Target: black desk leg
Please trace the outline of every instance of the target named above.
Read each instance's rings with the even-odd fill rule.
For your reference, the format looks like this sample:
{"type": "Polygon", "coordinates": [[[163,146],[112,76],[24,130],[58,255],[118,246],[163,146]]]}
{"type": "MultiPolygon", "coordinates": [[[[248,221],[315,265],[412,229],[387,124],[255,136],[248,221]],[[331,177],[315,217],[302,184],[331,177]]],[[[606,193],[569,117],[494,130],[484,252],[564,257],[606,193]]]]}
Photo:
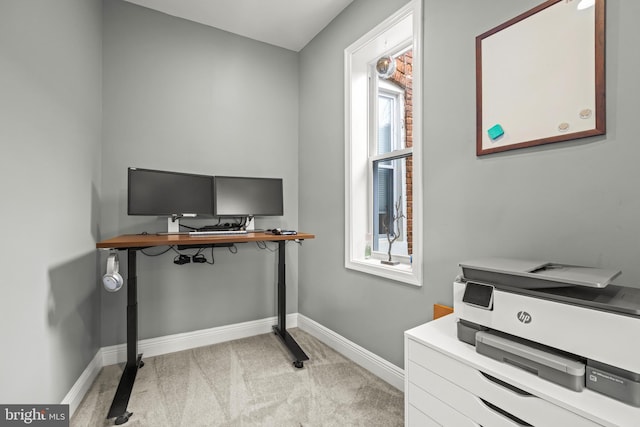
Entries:
{"type": "Polygon", "coordinates": [[[142,361],[142,354],[137,354],[138,335],[137,298],[136,249],[128,249],[127,302],[127,362],[107,417],[107,419],[115,418],[115,424],[119,425],[127,422],[132,413],[126,411],[138,369],[145,365],[142,361]]]}
{"type": "Polygon", "coordinates": [[[274,331],[282,340],[295,359],[293,365],[297,368],[303,368],[303,361],[310,360],[294,339],[286,330],[286,293],[285,270],[285,247],[286,241],[279,241],[278,260],[278,324],[273,327],[274,331]]]}

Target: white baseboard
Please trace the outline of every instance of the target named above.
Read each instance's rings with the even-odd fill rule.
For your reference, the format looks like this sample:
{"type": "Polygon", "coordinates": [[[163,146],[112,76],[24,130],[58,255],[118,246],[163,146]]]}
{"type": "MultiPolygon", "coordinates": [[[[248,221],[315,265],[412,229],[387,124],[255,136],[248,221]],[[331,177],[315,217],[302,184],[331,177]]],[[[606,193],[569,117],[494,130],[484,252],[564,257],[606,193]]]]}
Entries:
{"type": "MultiPolygon", "coordinates": [[[[151,357],[253,336],[271,332],[273,325],[277,324],[277,317],[269,318],[195,331],[142,340],[138,341],[138,352],[143,353],[145,357],[151,357]]],[[[403,391],[404,385],[404,374],[403,370],[303,315],[296,313],[287,315],[286,322],[288,328],[298,327],[397,388],[403,391]]],[[[70,416],[72,416],[102,368],[109,365],[126,362],[126,344],[118,344],[100,349],[63,400],[62,404],[69,404],[70,416]]]]}
{"type": "Polygon", "coordinates": [[[69,410],[70,416],[72,416],[93,383],[103,366],[102,349],[99,349],[94,357],[78,379],[71,389],[63,399],[61,403],[69,405],[69,410]]]}
{"type": "Polygon", "coordinates": [[[298,327],[302,330],[308,333],[354,362],[400,390],[404,390],[404,370],[373,353],[347,339],[307,317],[298,313],[298,327]]]}
{"type": "MultiPolygon", "coordinates": [[[[190,332],[176,334],[160,337],[140,340],[138,344],[138,353],[143,353],[145,357],[151,357],[195,348],[243,338],[271,332],[273,325],[277,324],[277,317],[272,317],[263,319],[190,332]]],[[[103,366],[126,362],[126,344],[119,344],[102,348],[103,360],[103,366]]],[[[286,328],[297,327],[298,313],[286,315],[286,328]]]]}

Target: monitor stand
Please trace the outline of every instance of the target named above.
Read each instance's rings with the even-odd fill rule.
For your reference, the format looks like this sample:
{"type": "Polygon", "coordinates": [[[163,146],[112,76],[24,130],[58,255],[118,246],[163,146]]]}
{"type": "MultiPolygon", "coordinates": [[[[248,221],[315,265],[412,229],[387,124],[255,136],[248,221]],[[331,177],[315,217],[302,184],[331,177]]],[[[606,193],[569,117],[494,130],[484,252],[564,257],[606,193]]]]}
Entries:
{"type": "Polygon", "coordinates": [[[255,226],[254,217],[252,216],[248,216],[245,223],[245,230],[246,230],[250,232],[255,231],[255,226]]]}
{"type": "Polygon", "coordinates": [[[168,230],[168,234],[176,234],[180,232],[179,219],[179,217],[172,216],[167,219],[168,230]]]}

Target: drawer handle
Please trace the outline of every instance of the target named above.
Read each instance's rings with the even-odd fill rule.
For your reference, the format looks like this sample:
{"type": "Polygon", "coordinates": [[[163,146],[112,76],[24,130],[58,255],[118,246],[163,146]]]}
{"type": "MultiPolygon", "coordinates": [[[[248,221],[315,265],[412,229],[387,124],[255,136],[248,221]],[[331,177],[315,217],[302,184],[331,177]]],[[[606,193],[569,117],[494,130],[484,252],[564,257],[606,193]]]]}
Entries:
{"type": "Polygon", "coordinates": [[[480,371],[480,372],[486,379],[512,391],[520,395],[525,396],[533,396],[532,394],[513,385],[509,383],[492,376],[486,373],[480,371]]]}
{"type": "Polygon", "coordinates": [[[484,405],[503,416],[511,420],[521,426],[525,426],[533,427],[533,425],[528,423],[521,419],[515,416],[495,405],[481,398],[480,399],[484,405]]]}

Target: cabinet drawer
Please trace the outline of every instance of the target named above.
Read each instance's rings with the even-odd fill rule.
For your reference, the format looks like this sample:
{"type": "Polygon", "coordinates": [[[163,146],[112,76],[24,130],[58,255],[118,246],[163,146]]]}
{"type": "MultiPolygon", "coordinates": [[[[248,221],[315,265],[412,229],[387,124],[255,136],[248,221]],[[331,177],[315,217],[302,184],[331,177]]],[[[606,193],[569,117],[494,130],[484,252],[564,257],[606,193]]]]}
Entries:
{"type": "Polygon", "coordinates": [[[424,390],[418,387],[413,384],[409,384],[409,403],[407,427],[440,426],[478,427],[480,426],[467,417],[424,390]]]}
{"type": "Polygon", "coordinates": [[[408,417],[405,424],[406,427],[438,427],[443,426],[413,406],[411,404],[408,408],[408,417]]]}
{"type": "MultiPolygon", "coordinates": [[[[417,378],[419,382],[430,384],[426,394],[434,393],[445,404],[450,406],[472,421],[484,426],[499,427],[520,427],[534,424],[530,422],[527,425],[527,420],[519,420],[499,412],[501,409],[506,412],[506,408],[494,409],[490,408],[486,403],[476,396],[436,374],[411,362],[410,362],[413,378],[417,378]]],[[[410,403],[420,407],[418,403],[414,401],[414,394],[417,399],[424,398],[415,389],[420,388],[415,384],[410,381],[409,390],[409,397],[410,403]]],[[[445,425],[458,425],[448,421],[445,425]]],[[[543,423],[538,425],[546,425],[543,423]]]]}
{"type": "Polygon", "coordinates": [[[410,381],[427,390],[431,390],[431,385],[424,371],[430,371],[489,403],[508,411],[512,415],[533,425],[593,426],[599,425],[583,417],[535,396],[514,388],[510,388],[508,384],[486,375],[474,368],[409,339],[408,350],[408,360],[410,361],[407,374],[410,381]]]}

